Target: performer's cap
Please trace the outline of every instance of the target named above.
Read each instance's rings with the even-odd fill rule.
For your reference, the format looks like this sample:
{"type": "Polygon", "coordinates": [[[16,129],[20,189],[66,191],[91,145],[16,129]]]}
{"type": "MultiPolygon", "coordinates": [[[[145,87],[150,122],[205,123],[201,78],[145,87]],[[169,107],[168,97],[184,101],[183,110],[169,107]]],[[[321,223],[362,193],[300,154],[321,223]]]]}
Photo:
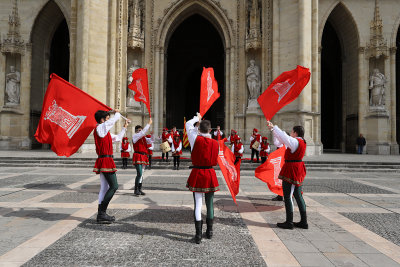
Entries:
{"type": "Polygon", "coordinates": [[[151,135],[149,134],[144,137],[148,138],[151,138],[151,135]]]}
{"type": "Polygon", "coordinates": [[[267,140],[269,139],[266,137],[262,137],[262,141],[267,140]]]}
{"type": "Polygon", "coordinates": [[[166,128],[163,128],[163,131],[168,131],[168,128],[164,127],[166,128]]]}
{"type": "Polygon", "coordinates": [[[127,137],[123,137],[123,140],[128,140],[128,138],[127,137]]]}
{"type": "Polygon", "coordinates": [[[175,132],[174,136],[176,137],[180,137],[180,136],[179,132],[175,132]]]}
{"type": "Polygon", "coordinates": [[[259,131],[255,128],[254,127],[253,132],[257,132],[259,131]]]}

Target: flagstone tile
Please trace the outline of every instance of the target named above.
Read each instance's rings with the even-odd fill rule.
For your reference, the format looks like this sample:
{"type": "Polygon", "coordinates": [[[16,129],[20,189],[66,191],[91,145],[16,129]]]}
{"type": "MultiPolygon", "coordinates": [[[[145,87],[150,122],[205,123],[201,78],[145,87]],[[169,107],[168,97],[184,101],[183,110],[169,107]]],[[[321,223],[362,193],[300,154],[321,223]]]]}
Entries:
{"type": "Polygon", "coordinates": [[[344,267],[348,266],[361,267],[367,267],[368,265],[366,264],[354,255],[353,254],[345,253],[322,253],[336,266],[342,266],[344,267]]]}
{"type": "Polygon", "coordinates": [[[353,254],[356,256],[364,262],[370,266],[375,266],[394,267],[398,267],[400,264],[394,261],[388,257],[382,254],[376,253],[355,253],[357,254],[353,254]]]}
{"type": "Polygon", "coordinates": [[[328,267],[335,266],[321,253],[312,253],[296,252],[292,252],[293,254],[301,265],[301,266],[314,267],[328,267]]]}

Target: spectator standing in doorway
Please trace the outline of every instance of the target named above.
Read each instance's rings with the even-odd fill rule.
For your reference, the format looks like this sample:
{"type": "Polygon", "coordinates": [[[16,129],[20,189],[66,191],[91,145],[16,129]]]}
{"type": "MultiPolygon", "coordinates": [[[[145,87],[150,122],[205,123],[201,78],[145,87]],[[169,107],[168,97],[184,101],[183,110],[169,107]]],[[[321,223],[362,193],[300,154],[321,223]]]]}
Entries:
{"type": "Polygon", "coordinates": [[[363,154],[363,149],[366,144],[366,140],[361,133],[360,134],[356,141],[358,148],[358,154],[363,154]]]}

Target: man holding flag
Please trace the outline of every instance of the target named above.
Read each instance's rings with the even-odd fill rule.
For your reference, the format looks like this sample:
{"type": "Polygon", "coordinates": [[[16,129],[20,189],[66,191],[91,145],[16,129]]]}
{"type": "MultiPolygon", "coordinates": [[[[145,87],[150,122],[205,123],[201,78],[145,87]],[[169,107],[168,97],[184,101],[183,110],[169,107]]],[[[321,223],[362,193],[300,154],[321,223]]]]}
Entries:
{"type": "Polygon", "coordinates": [[[96,152],[98,156],[93,171],[100,175],[100,181],[101,185],[99,195],[99,201],[97,218],[97,222],[109,224],[116,220],[114,216],[109,216],[106,212],[108,206],[118,187],[116,172],[117,170],[113,158],[113,142],[120,142],[125,134],[129,121],[125,121],[124,127],[118,135],[114,135],[109,132],[114,125],[121,117],[119,110],[113,110],[116,112],[113,118],[110,118],[109,112],[102,110],[98,110],[94,116],[98,124],[93,132],[96,148],[96,152]]]}

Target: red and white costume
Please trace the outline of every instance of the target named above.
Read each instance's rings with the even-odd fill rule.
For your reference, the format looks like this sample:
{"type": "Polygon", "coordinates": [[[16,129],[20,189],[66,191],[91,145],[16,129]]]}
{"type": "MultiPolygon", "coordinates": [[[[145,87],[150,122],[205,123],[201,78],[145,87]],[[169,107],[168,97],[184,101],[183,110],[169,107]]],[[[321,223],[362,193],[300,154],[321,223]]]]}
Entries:
{"type": "Polygon", "coordinates": [[[241,138],[237,135],[237,131],[236,131],[232,129],[231,131],[231,135],[227,138],[227,142],[230,142],[231,145],[233,145],[236,139],[237,138],[241,138]],[[232,136],[232,132],[233,130],[234,134],[232,136]]]}
{"type": "Polygon", "coordinates": [[[194,124],[199,121],[197,116],[186,122],[186,128],[192,152],[191,157],[192,163],[194,167],[191,172],[186,185],[190,191],[205,193],[219,191],[219,185],[215,171],[212,167],[218,164],[217,160],[219,151],[219,146],[217,141],[211,138],[210,134],[199,133],[197,127],[194,127],[194,124]]]}
{"type": "Polygon", "coordinates": [[[177,143],[176,138],[176,137],[180,137],[179,133],[176,132],[175,137],[173,140],[171,148],[171,152],[173,153],[173,156],[180,156],[182,153],[182,142],[179,138],[177,143]]]}
{"type": "Polygon", "coordinates": [[[161,139],[162,143],[163,143],[167,141],[171,144],[172,142],[172,138],[170,133],[168,133],[168,129],[166,128],[164,128],[163,131],[162,135],[158,138],[161,139]]]}
{"type": "Polygon", "coordinates": [[[306,170],[304,162],[302,160],[305,154],[306,150],[306,143],[303,138],[299,137],[296,138],[289,136],[278,127],[274,126],[273,130],[273,134],[275,138],[274,142],[278,147],[282,145],[286,145],[287,149],[285,153],[285,163],[282,167],[279,177],[281,179],[296,186],[301,186],[303,182],[306,175],[306,170]]]}
{"type": "Polygon", "coordinates": [[[133,161],[133,165],[141,164],[144,165],[148,165],[148,159],[147,155],[148,149],[148,144],[151,143],[151,138],[146,138],[145,135],[146,133],[149,129],[150,125],[148,124],[147,124],[144,129],[142,129],[139,133],[135,133],[132,137],[132,141],[134,150],[132,161],[133,161]]]}
{"type": "MultiPolygon", "coordinates": [[[[131,152],[131,147],[129,142],[122,142],[121,141],[120,146],[119,150],[121,151],[121,158],[130,158],[130,153],[128,152],[131,152]]],[[[123,140],[128,140],[128,138],[126,137],[124,137],[123,140]]]]}
{"type": "MultiPolygon", "coordinates": [[[[256,141],[258,141],[261,145],[262,139],[260,134],[258,134],[258,130],[254,128],[253,130],[253,134],[250,138],[250,149],[253,149],[252,146],[255,142],[256,141]]],[[[259,152],[261,150],[261,146],[259,146],[258,149],[259,152]]]]}
{"type": "Polygon", "coordinates": [[[146,140],[150,140],[150,143],[147,143],[147,154],[149,155],[153,155],[154,145],[154,137],[151,135],[146,135],[146,140]]]}
{"type": "Polygon", "coordinates": [[[223,133],[221,130],[215,130],[213,133],[215,139],[218,141],[222,139],[223,133]]]}
{"type": "Polygon", "coordinates": [[[243,144],[240,141],[240,137],[239,140],[238,138],[239,142],[240,143],[235,142],[232,146],[232,152],[234,153],[235,157],[241,157],[243,156],[244,148],[243,144]]]}
{"type": "Polygon", "coordinates": [[[264,140],[268,140],[267,137],[262,137],[262,141],[260,147],[261,147],[260,156],[263,157],[268,157],[268,155],[270,152],[270,147],[268,141],[265,145],[264,142],[264,140]]]}
{"type": "Polygon", "coordinates": [[[96,160],[95,165],[93,171],[97,174],[104,172],[117,172],[116,166],[113,159],[113,142],[120,142],[125,134],[127,128],[122,128],[121,132],[117,135],[111,134],[109,131],[120,118],[120,113],[115,113],[114,117],[109,119],[103,123],[97,125],[93,133],[96,147],[96,152],[98,156],[96,160]]]}

